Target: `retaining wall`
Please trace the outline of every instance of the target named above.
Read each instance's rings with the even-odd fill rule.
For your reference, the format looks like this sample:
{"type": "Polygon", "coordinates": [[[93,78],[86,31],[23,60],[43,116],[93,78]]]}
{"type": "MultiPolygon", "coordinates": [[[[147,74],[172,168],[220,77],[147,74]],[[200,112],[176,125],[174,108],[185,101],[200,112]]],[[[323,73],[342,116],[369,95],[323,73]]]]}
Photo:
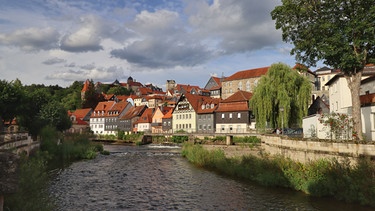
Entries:
{"type": "Polygon", "coordinates": [[[346,158],[354,162],[361,156],[366,156],[375,157],[375,145],[373,142],[365,143],[367,144],[348,142],[349,143],[339,142],[331,142],[327,140],[317,140],[307,139],[297,140],[282,136],[262,135],[260,137],[262,141],[262,146],[266,153],[268,153],[271,155],[281,155],[303,163],[319,159],[326,158],[330,159],[335,158],[339,160],[346,158]]]}

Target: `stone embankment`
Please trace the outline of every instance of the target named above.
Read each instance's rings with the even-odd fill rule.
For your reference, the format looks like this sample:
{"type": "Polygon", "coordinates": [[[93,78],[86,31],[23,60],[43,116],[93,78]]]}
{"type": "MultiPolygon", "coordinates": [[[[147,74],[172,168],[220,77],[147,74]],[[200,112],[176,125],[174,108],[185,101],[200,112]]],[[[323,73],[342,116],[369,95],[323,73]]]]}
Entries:
{"type": "Polygon", "coordinates": [[[235,145],[218,145],[204,144],[206,145],[202,145],[204,149],[209,150],[215,150],[220,149],[224,151],[225,156],[229,158],[246,156],[247,155],[260,156],[260,154],[262,151],[261,147],[259,146],[250,147],[249,145],[239,145],[241,144],[235,145]]]}

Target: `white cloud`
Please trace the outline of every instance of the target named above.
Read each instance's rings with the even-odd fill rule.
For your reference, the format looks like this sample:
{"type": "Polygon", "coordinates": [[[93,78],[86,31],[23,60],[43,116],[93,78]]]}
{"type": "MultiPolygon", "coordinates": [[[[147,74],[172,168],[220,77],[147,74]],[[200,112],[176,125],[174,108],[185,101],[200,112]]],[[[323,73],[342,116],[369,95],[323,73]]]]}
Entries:
{"type": "Polygon", "coordinates": [[[30,28],[17,30],[11,33],[5,34],[0,34],[0,44],[19,47],[25,51],[31,51],[48,50],[56,48],[58,43],[59,33],[54,29],[50,27],[45,28],[30,28]]]}
{"type": "Polygon", "coordinates": [[[90,65],[89,66],[93,68],[83,68],[75,70],[70,69],[67,71],[57,71],[47,75],[45,79],[51,80],[58,79],[68,81],[83,81],[87,79],[91,79],[101,81],[110,81],[119,76],[123,76],[124,75],[124,71],[122,67],[112,66],[105,68],[107,67],[94,67],[90,65]]]}

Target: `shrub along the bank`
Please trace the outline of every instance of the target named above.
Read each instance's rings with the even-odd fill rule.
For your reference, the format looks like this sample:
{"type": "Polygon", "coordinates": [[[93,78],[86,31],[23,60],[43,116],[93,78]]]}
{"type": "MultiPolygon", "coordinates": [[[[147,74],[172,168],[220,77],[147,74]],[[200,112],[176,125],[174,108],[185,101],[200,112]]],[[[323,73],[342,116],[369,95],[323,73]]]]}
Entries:
{"type": "Polygon", "coordinates": [[[90,159],[95,158],[98,152],[102,152],[104,154],[108,154],[108,152],[103,151],[103,145],[91,142],[88,135],[80,135],[76,134],[62,136],[62,134],[57,132],[53,127],[47,127],[42,129],[41,136],[40,150],[30,157],[23,156],[20,162],[19,171],[19,188],[17,192],[13,194],[5,196],[4,206],[6,210],[53,210],[53,202],[49,195],[47,190],[48,184],[48,172],[57,168],[62,168],[74,161],[84,159],[90,159]]]}
{"type": "Polygon", "coordinates": [[[358,165],[352,165],[346,160],[342,161],[332,160],[319,160],[303,164],[281,156],[273,157],[264,156],[258,157],[249,155],[235,158],[226,158],[223,151],[220,148],[212,151],[205,150],[201,145],[195,145],[187,143],[183,146],[182,155],[191,162],[201,167],[205,167],[211,169],[233,176],[251,180],[267,186],[275,186],[291,188],[297,190],[302,191],[310,195],[323,197],[324,196],[333,197],[348,202],[354,202],[375,207],[375,171],[375,163],[368,158],[360,158],[358,165]]]}

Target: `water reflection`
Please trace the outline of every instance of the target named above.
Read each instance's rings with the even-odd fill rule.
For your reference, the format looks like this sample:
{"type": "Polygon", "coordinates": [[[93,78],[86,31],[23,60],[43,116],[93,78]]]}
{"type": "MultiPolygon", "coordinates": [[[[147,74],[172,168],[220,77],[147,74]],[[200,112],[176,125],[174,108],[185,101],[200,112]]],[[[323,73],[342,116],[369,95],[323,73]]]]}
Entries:
{"type": "Polygon", "coordinates": [[[358,206],[349,206],[339,202],[312,198],[301,193],[282,189],[261,187],[252,183],[232,179],[216,173],[195,167],[181,157],[179,148],[167,147],[154,147],[144,146],[140,147],[108,145],[104,148],[112,153],[108,156],[99,156],[93,160],[78,162],[73,164],[58,175],[51,185],[51,194],[56,198],[57,210],[333,210],[367,210],[358,206]]]}

